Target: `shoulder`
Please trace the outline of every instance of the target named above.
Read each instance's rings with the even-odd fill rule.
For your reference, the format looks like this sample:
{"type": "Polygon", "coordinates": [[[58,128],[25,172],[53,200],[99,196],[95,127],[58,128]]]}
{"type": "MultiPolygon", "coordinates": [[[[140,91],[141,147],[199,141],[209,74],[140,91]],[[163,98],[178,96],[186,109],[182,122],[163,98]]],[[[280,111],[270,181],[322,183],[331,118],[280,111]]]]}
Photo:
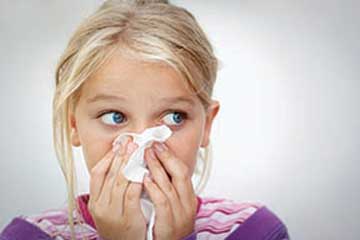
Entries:
{"type": "Polygon", "coordinates": [[[259,202],[245,201],[240,201],[222,198],[202,197],[198,197],[200,204],[195,223],[195,229],[198,239],[266,239],[263,237],[268,237],[269,240],[288,239],[286,226],[282,222],[276,214],[271,211],[265,204],[259,202]],[[275,237],[269,238],[270,234],[275,237]],[[275,236],[279,234],[279,238],[275,236]]]}
{"type": "Polygon", "coordinates": [[[47,240],[54,239],[45,232],[37,226],[31,223],[25,219],[25,216],[18,216],[14,218],[13,218],[10,223],[8,223],[0,234],[0,240],[5,240],[26,239],[36,239],[47,240]]]}
{"type": "MultiPolygon", "coordinates": [[[[40,240],[71,240],[71,233],[68,218],[68,211],[64,207],[59,209],[49,209],[36,214],[26,216],[22,215],[14,217],[11,222],[7,225],[5,227],[0,234],[0,240],[15,240],[19,239],[40,240]]],[[[75,225],[76,239],[81,239],[83,236],[89,239],[97,239],[96,230],[90,226],[84,223],[80,224],[80,220],[78,216],[74,212],[75,225]]]]}

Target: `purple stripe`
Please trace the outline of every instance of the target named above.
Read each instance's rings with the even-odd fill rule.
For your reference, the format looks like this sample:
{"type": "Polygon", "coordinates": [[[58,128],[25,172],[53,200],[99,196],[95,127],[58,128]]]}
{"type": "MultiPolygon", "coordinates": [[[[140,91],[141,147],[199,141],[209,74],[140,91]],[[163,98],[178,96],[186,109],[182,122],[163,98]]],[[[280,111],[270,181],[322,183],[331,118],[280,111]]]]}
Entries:
{"type": "Polygon", "coordinates": [[[281,221],[274,229],[271,233],[271,234],[268,235],[265,240],[289,240],[289,238],[287,230],[285,226],[281,221]]]}
{"type": "Polygon", "coordinates": [[[15,217],[4,229],[0,234],[0,239],[9,240],[21,239],[34,240],[54,240],[50,236],[41,230],[40,228],[33,224],[20,217],[15,217]]]}
{"type": "Polygon", "coordinates": [[[194,230],[191,234],[182,239],[183,240],[196,240],[196,235],[197,235],[195,231],[194,230]]]}
{"type": "Polygon", "coordinates": [[[226,239],[229,240],[243,239],[250,240],[284,240],[289,239],[286,227],[276,215],[272,212],[265,206],[258,210],[253,214],[241,225],[229,235],[226,239]]]}

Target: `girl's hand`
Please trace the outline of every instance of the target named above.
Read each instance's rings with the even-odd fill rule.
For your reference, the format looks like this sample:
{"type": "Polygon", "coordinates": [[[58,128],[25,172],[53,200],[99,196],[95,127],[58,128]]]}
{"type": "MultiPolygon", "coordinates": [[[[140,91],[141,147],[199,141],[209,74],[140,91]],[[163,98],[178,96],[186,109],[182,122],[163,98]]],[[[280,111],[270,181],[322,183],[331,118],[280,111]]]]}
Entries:
{"type": "Polygon", "coordinates": [[[194,192],[191,180],[191,174],[187,166],[181,161],[174,156],[174,155],[166,145],[162,143],[155,143],[154,147],[147,149],[145,157],[153,179],[152,181],[147,175],[144,180],[145,188],[154,204],[156,213],[155,215],[154,236],[156,240],[163,240],[172,239],[177,240],[185,237],[193,232],[196,218],[197,202],[196,195],[194,192]]]}
{"type": "Polygon", "coordinates": [[[89,210],[94,220],[98,233],[104,240],[145,239],[146,231],[146,221],[141,210],[140,203],[140,197],[142,189],[142,184],[130,182],[123,176],[121,171],[127,162],[130,155],[137,147],[135,143],[129,143],[129,137],[115,154],[112,149],[92,168],[90,176],[90,189],[89,210]]]}

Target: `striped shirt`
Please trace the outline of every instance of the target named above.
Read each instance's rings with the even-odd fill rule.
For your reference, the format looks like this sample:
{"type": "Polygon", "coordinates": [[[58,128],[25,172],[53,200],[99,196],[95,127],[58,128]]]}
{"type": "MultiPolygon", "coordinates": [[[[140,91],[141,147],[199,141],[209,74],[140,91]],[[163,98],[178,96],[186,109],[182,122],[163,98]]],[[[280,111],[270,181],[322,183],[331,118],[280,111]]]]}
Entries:
{"type": "MultiPolygon", "coordinates": [[[[250,202],[239,202],[232,200],[221,198],[214,198],[197,196],[198,203],[196,219],[193,233],[182,239],[185,240],[216,240],[225,239],[229,240],[234,239],[255,240],[286,240],[290,239],[286,227],[280,219],[264,205],[260,203],[250,202]]],[[[5,228],[0,235],[0,240],[37,239],[41,239],[48,240],[52,239],[59,240],[71,240],[71,234],[68,222],[68,212],[66,207],[58,209],[50,209],[36,215],[15,217],[5,228]]],[[[77,201],[80,211],[78,212],[74,211],[75,227],[76,239],[103,240],[97,233],[95,224],[88,210],[87,205],[89,198],[89,194],[84,194],[77,197],[77,201]]]]}

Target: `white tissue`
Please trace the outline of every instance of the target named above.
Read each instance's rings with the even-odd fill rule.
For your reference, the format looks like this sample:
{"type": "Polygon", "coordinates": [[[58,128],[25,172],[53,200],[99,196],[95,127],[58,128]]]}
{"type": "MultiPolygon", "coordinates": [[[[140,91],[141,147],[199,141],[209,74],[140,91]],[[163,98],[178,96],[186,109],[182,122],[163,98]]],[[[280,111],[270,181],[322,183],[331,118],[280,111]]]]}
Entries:
{"type": "MultiPolygon", "coordinates": [[[[165,124],[160,126],[146,129],[140,134],[132,133],[128,133],[130,132],[120,134],[113,142],[113,148],[118,144],[123,142],[126,136],[133,136],[133,142],[139,146],[135,150],[131,155],[127,163],[122,172],[125,178],[126,178],[130,181],[142,183],[144,176],[149,173],[146,163],[144,159],[144,153],[145,149],[149,147],[155,141],[160,142],[164,142],[171,136],[172,132],[165,124]]],[[[141,207],[148,224],[147,236],[146,240],[153,240],[153,226],[155,222],[155,210],[154,206],[149,197],[145,191],[143,191],[140,199],[141,207]]]]}

